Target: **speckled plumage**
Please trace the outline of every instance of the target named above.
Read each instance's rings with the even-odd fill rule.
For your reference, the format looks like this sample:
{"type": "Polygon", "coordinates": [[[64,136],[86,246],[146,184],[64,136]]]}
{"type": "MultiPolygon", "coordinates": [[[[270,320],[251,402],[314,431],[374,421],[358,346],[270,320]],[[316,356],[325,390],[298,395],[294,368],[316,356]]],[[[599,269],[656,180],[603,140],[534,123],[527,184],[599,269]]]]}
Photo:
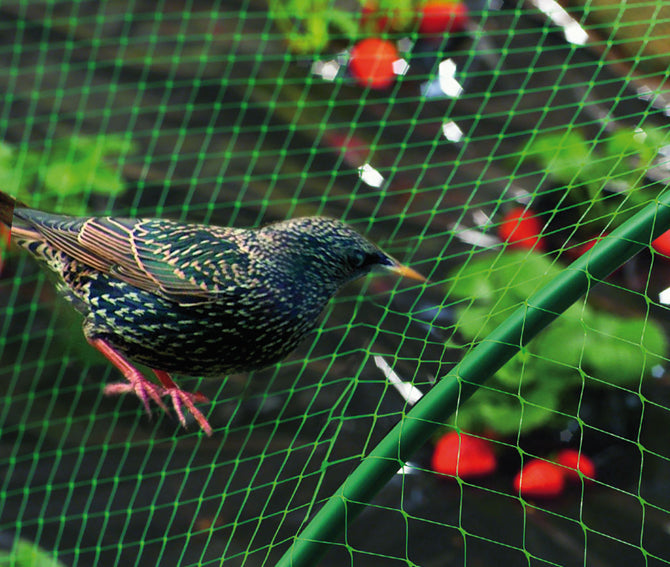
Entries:
{"type": "Polygon", "coordinates": [[[160,404],[160,397],[170,395],[182,423],[181,403],[187,406],[208,434],[212,430],[192,402],[205,399],[179,390],[166,373],[205,376],[216,376],[264,367],[283,359],[314,326],[323,308],[341,285],[370,271],[375,266],[382,266],[410,277],[421,278],[416,272],[403,266],[339,220],[308,216],[252,229],[227,228],[183,223],[162,219],[134,219],[107,217],[81,218],[50,214],[18,206],[14,211],[13,240],[25,248],[56,274],[59,288],[84,316],[84,332],[88,340],[124,372],[131,385],[108,386],[107,393],[136,392],[148,408],[148,397],[160,404]],[[127,360],[153,367],[163,386],[151,386],[127,360]]]}

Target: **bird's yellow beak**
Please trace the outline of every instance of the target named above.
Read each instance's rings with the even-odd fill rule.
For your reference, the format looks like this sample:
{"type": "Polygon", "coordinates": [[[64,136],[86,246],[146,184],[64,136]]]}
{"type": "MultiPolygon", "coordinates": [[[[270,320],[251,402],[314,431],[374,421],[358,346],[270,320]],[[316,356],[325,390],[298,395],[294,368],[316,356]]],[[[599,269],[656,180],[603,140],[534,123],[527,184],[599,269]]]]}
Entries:
{"type": "Polygon", "coordinates": [[[424,282],[428,280],[421,274],[415,270],[409,267],[399,263],[395,265],[387,267],[391,271],[405,277],[424,282]]]}

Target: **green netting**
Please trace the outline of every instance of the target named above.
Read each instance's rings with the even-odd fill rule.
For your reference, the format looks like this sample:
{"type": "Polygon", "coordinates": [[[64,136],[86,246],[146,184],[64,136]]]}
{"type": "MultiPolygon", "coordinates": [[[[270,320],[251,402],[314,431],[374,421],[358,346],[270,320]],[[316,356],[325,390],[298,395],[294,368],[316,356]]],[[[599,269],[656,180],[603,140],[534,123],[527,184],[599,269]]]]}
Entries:
{"type": "Polygon", "coordinates": [[[255,226],[313,213],[342,219],[430,279],[425,284],[378,274],[347,285],[329,305],[318,328],[283,363],[263,370],[214,380],[182,379],[180,384],[213,400],[201,406],[215,430],[212,438],[157,411],[148,419],[136,397],[105,398],[102,385],[119,379],[118,372],[84,342],[79,320],[31,258],[17,250],[2,251],[0,285],[0,565],[357,565],[661,565],[670,563],[670,479],[667,288],[670,244],[656,238],[670,228],[667,89],[670,10],[663,0],[542,2],[467,1],[469,17],[463,28],[430,35],[416,22],[427,2],[358,3],[353,2],[0,1],[0,188],[39,208],[60,213],[166,217],[227,226],[255,226]],[[531,461],[549,462],[567,448],[581,450],[596,466],[595,480],[578,476],[553,498],[534,497],[515,489],[514,476],[531,461]],[[433,451],[440,436],[455,430],[488,440],[498,467],[482,477],[436,473],[433,451]],[[352,51],[365,38],[385,39],[399,52],[387,85],[363,84],[350,63],[352,51]]]}

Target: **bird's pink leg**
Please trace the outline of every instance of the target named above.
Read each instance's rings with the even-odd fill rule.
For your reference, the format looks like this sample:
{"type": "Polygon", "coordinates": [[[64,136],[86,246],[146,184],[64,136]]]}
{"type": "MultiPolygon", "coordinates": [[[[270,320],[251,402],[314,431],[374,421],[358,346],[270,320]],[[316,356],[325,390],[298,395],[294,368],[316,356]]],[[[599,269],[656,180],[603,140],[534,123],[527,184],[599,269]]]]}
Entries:
{"type": "Polygon", "coordinates": [[[194,402],[205,402],[210,401],[200,392],[193,393],[187,392],[181,389],[176,385],[167,372],[160,370],[152,369],[155,374],[161,382],[164,388],[164,395],[170,395],[176,413],[182,425],[186,428],[186,423],[182,407],[184,406],[189,410],[200,426],[203,431],[210,437],[213,431],[207,420],[201,412],[195,407],[194,402]]]}
{"type": "Polygon", "coordinates": [[[211,436],[213,431],[203,414],[195,407],[194,402],[205,402],[209,401],[204,395],[198,392],[193,394],[182,390],[176,385],[167,372],[153,369],[163,386],[158,386],[147,379],[118,352],[103,339],[88,339],[89,343],[100,352],[118,369],[123,373],[128,382],[110,384],[105,387],[104,391],[105,395],[116,395],[128,393],[133,393],[139,397],[149,415],[151,415],[149,399],[153,400],[164,411],[168,414],[168,409],[160,397],[169,395],[172,400],[173,406],[181,424],[186,428],[186,423],[183,411],[184,406],[190,411],[200,426],[207,435],[211,436]]]}
{"type": "Polygon", "coordinates": [[[151,415],[151,411],[148,399],[152,400],[167,413],[167,408],[161,399],[164,394],[163,388],[159,387],[148,380],[119,353],[103,339],[92,338],[87,339],[89,343],[106,357],[115,367],[121,371],[128,382],[126,383],[116,383],[107,385],[104,390],[105,395],[116,395],[128,393],[133,393],[139,397],[145,407],[147,414],[151,415]]]}

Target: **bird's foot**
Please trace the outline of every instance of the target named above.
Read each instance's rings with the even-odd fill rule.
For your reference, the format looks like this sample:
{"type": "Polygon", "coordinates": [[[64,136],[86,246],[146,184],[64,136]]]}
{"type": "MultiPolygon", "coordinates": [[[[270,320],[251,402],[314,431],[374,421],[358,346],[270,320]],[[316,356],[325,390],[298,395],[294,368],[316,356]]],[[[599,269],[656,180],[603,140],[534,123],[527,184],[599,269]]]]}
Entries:
{"type": "Polygon", "coordinates": [[[153,370],[162,385],[157,385],[147,379],[119,353],[103,339],[93,338],[88,342],[99,351],[117,368],[123,373],[128,382],[115,383],[107,385],[104,390],[105,395],[117,395],[129,393],[135,394],[142,402],[147,413],[151,415],[150,399],[154,401],[165,413],[170,412],[161,398],[170,396],[173,406],[181,424],[186,428],[186,421],[183,410],[184,406],[191,413],[202,429],[208,436],[212,436],[213,431],[206,418],[194,405],[196,403],[209,401],[201,392],[191,393],[183,391],[176,385],[167,372],[159,370],[153,370]]]}
{"type": "Polygon", "coordinates": [[[105,387],[104,392],[107,395],[116,395],[128,393],[133,393],[139,397],[143,404],[148,415],[152,415],[149,400],[153,400],[163,411],[168,412],[167,408],[161,398],[164,394],[162,388],[154,384],[148,380],[117,351],[103,339],[95,338],[87,338],[89,343],[100,352],[117,368],[121,371],[128,382],[111,384],[105,387]]]}
{"type": "Polygon", "coordinates": [[[142,402],[148,415],[152,415],[149,400],[153,400],[161,409],[167,413],[168,409],[160,397],[165,396],[165,390],[161,387],[154,384],[138,373],[138,374],[128,378],[128,382],[124,382],[108,384],[104,389],[104,394],[110,396],[131,393],[135,394],[142,402]]]}
{"type": "Polygon", "coordinates": [[[163,371],[154,369],[154,372],[161,382],[163,386],[163,396],[170,396],[175,411],[182,426],[187,427],[187,425],[183,410],[184,406],[191,413],[201,428],[208,436],[212,435],[213,431],[205,416],[195,407],[194,403],[209,402],[208,398],[199,392],[191,393],[180,389],[172,380],[169,374],[163,371]]]}

